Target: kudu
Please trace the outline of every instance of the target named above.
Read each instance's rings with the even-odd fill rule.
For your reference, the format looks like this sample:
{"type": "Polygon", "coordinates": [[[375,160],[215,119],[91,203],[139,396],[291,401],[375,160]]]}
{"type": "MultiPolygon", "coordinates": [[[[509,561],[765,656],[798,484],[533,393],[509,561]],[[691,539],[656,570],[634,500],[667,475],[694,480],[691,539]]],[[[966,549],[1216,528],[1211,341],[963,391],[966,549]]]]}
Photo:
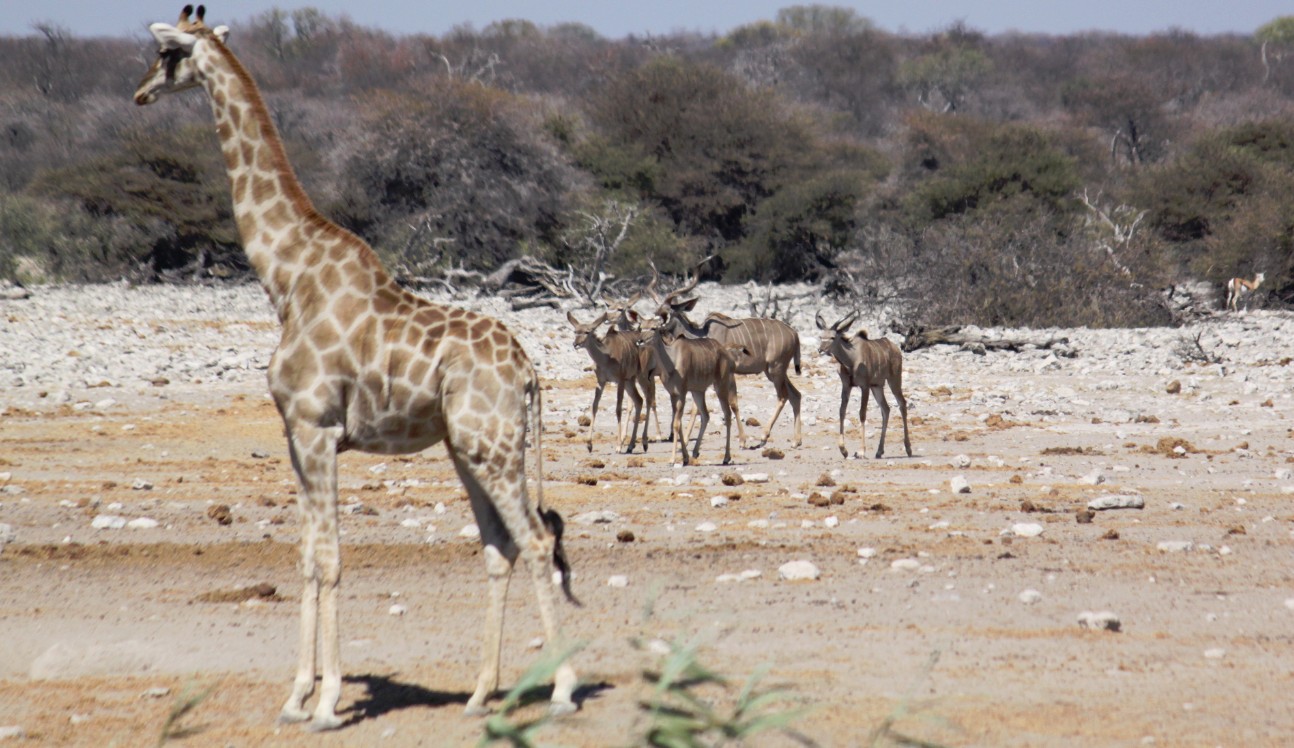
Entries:
{"type": "MultiPolygon", "coordinates": [[[[637,382],[645,403],[643,419],[642,444],[644,452],[648,447],[648,421],[654,419],[656,427],[656,440],[661,442],[662,436],[655,395],[655,380],[659,378],[659,373],[653,366],[653,360],[649,350],[635,346],[639,356],[639,373],[637,382]]],[[[608,303],[609,313],[613,329],[631,335],[635,341],[645,335],[641,329],[641,317],[633,308],[641,297],[641,293],[636,293],[629,300],[619,303],[608,303]]]]}
{"type": "MultiPolygon", "coordinates": [[[[592,452],[597,412],[606,384],[613,381],[616,385],[617,449],[631,452],[637,439],[637,427],[643,404],[643,396],[638,392],[643,373],[642,363],[643,353],[637,344],[640,334],[612,329],[599,338],[597,329],[608,320],[609,312],[604,312],[590,323],[582,323],[568,310],[567,319],[575,330],[574,347],[585,349],[593,360],[597,383],[592,403],[587,441],[588,451],[592,452]],[[627,391],[633,405],[633,414],[629,424],[629,439],[626,446],[623,416],[623,399],[627,391]]],[[[654,392],[650,404],[654,406],[654,392]]],[[[646,427],[644,423],[644,443],[646,427]]]]}
{"type": "Polygon", "coordinates": [[[665,390],[670,394],[672,417],[671,433],[674,444],[672,458],[675,465],[686,465],[690,463],[682,422],[686,396],[690,393],[700,418],[700,427],[692,452],[693,459],[699,457],[700,445],[710,419],[704,391],[713,386],[718,397],[725,424],[725,446],[723,464],[731,463],[731,430],[733,418],[737,420],[740,446],[745,449],[746,437],[740,415],[735,380],[735,364],[733,354],[725,347],[713,339],[689,339],[659,325],[645,331],[638,345],[650,353],[665,390]]]}
{"type": "Polygon", "coordinates": [[[842,388],[839,415],[838,447],[843,457],[848,457],[844,432],[849,397],[854,386],[861,389],[860,420],[860,455],[865,448],[865,416],[870,391],[879,403],[882,419],[882,429],[875,457],[879,459],[883,456],[890,409],[883,391],[883,385],[887,384],[895,397],[903,420],[904,444],[908,457],[913,456],[909,435],[906,400],[902,391],[902,352],[892,341],[886,339],[870,340],[862,328],[852,338],[847,332],[859,314],[855,311],[830,326],[826,324],[820,311],[814,318],[818,329],[831,334],[820,339],[819,353],[833,356],[838,362],[842,388]]]}
{"type": "Polygon", "coordinates": [[[774,425],[787,402],[791,403],[794,419],[794,446],[799,447],[802,443],[801,410],[801,394],[789,378],[789,369],[793,362],[796,375],[801,374],[800,343],[798,331],[780,320],[765,318],[735,319],[716,312],[710,313],[699,327],[686,316],[696,305],[700,297],[684,299],[695,287],[699,278],[697,273],[684,287],[670,292],[662,299],[654,291],[658,276],[654,275],[648,290],[658,303],[657,314],[674,332],[692,337],[713,339],[725,348],[732,350],[737,374],[764,374],[775,388],[778,404],[756,449],[767,443],[774,425]]]}

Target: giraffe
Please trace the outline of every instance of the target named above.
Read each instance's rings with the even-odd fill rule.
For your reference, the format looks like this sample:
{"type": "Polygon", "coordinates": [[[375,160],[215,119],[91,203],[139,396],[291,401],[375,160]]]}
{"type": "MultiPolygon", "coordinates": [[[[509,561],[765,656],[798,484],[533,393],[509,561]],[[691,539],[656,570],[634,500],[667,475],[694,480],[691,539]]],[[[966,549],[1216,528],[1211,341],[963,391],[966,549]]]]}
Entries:
{"type": "MultiPolygon", "coordinates": [[[[488,579],[488,602],[480,674],[465,709],[469,715],[487,713],[486,702],[498,689],[504,601],[513,566],[520,555],[532,573],[547,648],[562,643],[553,587],[555,571],[572,603],[569,568],[561,544],[562,520],[556,512],[542,508],[541,399],[535,367],[516,338],[497,320],[471,311],[434,304],[398,287],[366,242],[319,215],[297,181],[259,91],[246,70],[226,46],[227,26],[207,27],[203,7],[185,6],[176,25],[156,23],[149,27],[161,50],[133,96],[138,105],[152,104],[159,96],[202,86],[209,98],[231,185],[235,217],[244,249],[281,323],[282,333],[268,370],[269,390],[285,425],[291,461],[300,486],[302,594],[297,668],[293,688],[278,717],[283,722],[309,722],[312,730],[334,729],[344,723],[336,712],[342,682],[338,625],[338,596],[341,571],[337,500],[337,454],[348,449],[390,455],[421,451],[442,441],[466,490],[480,533],[488,579]],[[536,478],[533,497],[528,494],[525,460],[527,430],[534,444],[536,478]],[[315,689],[317,663],[322,667],[318,699],[311,715],[304,705],[315,689]]],[[[572,711],[576,673],[567,661],[555,673],[550,710],[558,714],[572,711]]]]}

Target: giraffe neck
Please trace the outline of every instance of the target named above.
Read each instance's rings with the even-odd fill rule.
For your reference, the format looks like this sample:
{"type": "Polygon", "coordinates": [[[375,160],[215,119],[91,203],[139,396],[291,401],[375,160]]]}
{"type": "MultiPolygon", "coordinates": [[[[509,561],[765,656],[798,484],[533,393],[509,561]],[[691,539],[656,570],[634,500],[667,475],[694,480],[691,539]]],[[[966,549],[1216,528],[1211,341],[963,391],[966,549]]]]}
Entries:
{"type": "Polygon", "coordinates": [[[293,293],[304,276],[316,276],[328,268],[366,274],[364,285],[371,289],[380,284],[393,283],[370,248],[362,240],[319,215],[297,179],[257,86],[235,56],[219,41],[209,40],[199,61],[204,71],[204,84],[212,109],[231,186],[235,220],[247,256],[282,320],[290,313],[293,293]]]}

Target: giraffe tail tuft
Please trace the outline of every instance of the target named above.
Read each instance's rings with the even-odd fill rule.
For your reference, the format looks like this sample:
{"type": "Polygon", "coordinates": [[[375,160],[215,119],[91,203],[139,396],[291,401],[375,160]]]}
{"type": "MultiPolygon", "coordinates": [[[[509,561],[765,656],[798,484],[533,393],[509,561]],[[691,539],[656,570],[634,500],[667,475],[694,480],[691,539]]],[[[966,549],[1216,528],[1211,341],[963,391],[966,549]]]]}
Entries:
{"type": "Polygon", "coordinates": [[[562,589],[568,600],[577,607],[583,607],[582,603],[574,595],[571,588],[571,570],[562,543],[562,538],[564,530],[564,520],[557,511],[549,509],[540,509],[540,516],[544,524],[553,535],[554,539],[553,561],[557,570],[562,576],[562,589]]]}

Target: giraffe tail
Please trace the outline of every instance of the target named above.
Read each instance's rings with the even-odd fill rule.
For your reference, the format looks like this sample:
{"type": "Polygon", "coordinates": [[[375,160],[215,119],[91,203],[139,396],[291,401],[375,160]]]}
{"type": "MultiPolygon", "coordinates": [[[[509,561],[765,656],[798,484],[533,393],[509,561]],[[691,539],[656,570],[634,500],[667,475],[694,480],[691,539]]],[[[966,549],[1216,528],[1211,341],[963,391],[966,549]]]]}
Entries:
{"type": "Polygon", "coordinates": [[[555,568],[561,575],[561,584],[564,595],[573,604],[578,607],[583,607],[581,602],[575,597],[571,588],[571,570],[562,543],[565,522],[556,510],[543,508],[542,412],[542,394],[536,378],[531,386],[530,416],[535,452],[536,485],[535,489],[536,503],[541,521],[554,537],[553,560],[555,568]]]}

